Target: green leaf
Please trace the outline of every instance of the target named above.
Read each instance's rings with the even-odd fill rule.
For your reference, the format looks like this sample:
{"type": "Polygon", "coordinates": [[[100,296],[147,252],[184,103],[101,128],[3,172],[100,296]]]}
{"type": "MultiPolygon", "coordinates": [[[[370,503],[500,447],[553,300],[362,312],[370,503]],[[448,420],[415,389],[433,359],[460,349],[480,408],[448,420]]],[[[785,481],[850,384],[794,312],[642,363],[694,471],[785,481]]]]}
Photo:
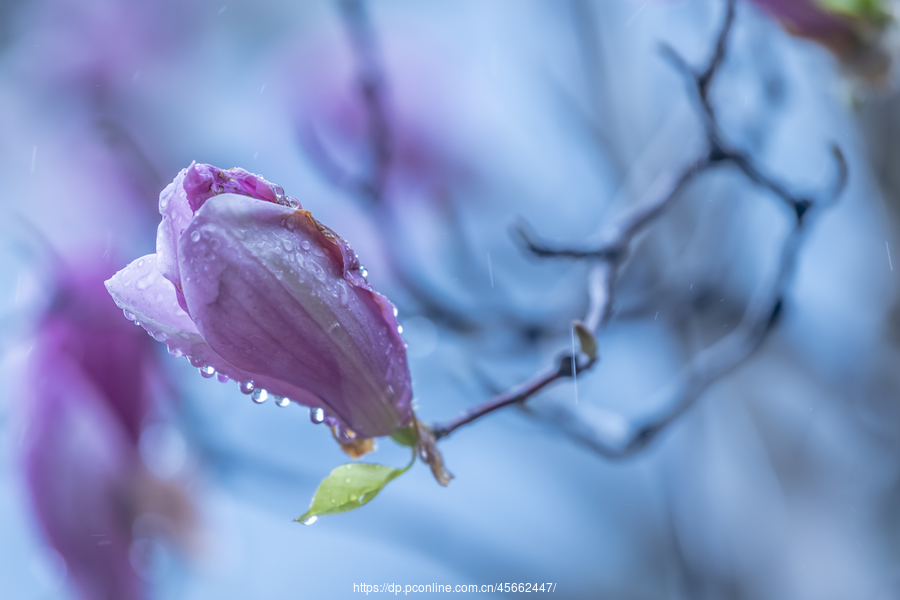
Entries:
{"type": "Polygon", "coordinates": [[[887,10],[884,0],[817,0],[818,4],[827,11],[852,17],[873,19],[877,21],[882,21],[888,19],[890,14],[887,10]]]}
{"type": "Polygon", "coordinates": [[[350,463],[335,468],[320,484],[315,493],[309,510],[295,520],[304,524],[312,524],[318,517],[351,511],[368,503],[391,481],[406,472],[415,461],[415,454],[406,468],[398,469],[378,464],[364,463],[350,463]]]}
{"type": "Polygon", "coordinates": [[[415,420],[412,424],[405,428],[394,432],[390,437],[395,441],[403,446],[414,447],[416,446],[419,440],[418,432],[415,420]]]}

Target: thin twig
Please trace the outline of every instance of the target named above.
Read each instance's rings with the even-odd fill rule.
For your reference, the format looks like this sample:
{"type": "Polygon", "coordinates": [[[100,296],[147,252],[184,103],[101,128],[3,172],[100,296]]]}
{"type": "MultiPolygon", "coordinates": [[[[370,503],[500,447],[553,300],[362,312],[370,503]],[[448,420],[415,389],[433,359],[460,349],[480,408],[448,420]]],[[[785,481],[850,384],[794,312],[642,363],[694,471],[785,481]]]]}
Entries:
{"type": "Polygon", "coordinates": [[[370,162],[367,175],[358,181],[364,186],[366,194],[373,202],[380,203],[383,197],[392,159],[392,132],[386,104],[387,84],[383,71],[376,39],[365,4],[362,0],[340,0],[339,3],[345,27],[357,64],[357,82],[367,121],[370,162]]]}
{"type": "MultiPolygon", "coordinates": [[[[559,357],[556,366],[542,371],[523,383],[508,391],[498,394],[485,403],[466,411],[456,418],[446,423],[431,426],[435,439],[440,440],[459,428],[501,408],[522,402],[550,384],[560,379],[571,377],[580,372],[589,370],[597,360],[592,358],[575,357],[571,354],[564,354],[559,357]]],[[[586,324],[593,323],[595,328],[608,321],[611,312],[613,285],[613,271],[609,265],[599,264],[592,269],[590,290],[591,298],[587,315],[585,319],[586,324]]]]}
{"type": "MultiPolygon", "coordinates": [[[[610,315],[618,272],[635,237],[657,218],[678,197],[685,186],[699,175],[720,164],[732,163],[752,182],[770,191],[794,210],[795,225],[784,244],[777,276],[769,293],[761,293],[749,306],[740,324],[734,331],[706,350],[700,352],[664,391],[668,398],[662,412],[638,425],[627,439],[616,444],[606,439],[569,409],[555,419],[563,430],[605,456],[616,457],[628,456],[642,449],[689,408],[710,385],[740,364],[757,349],[777,322],[807,226],[809,210],[813,205],[808,198],[792,194],[782,185],[755,166],[750,158],[727,143],[718,125],[709,97],[711,85],[725,57],[728,39],[735,17],[735,0],[729,0],[724,21],[717,38],[713,54],[703,71],[695,72],[672,48],[664,47],[664,53],[689,82],[703,113],[709,148],[705,156],[688,167],[644,202],[629,210],[608,233],[605,242],[593,250],[552,247],[537,241],[520,226],[519,232],[532,252],[541,257],[589,260],[596,264],[590,273],[589,285],[592,299],[585,322],[587,329],[594,334],[605,325],[610,315]]],[[[560,358],[557,368],[545,370],[514,389],[494,397],[451,421],[433,426],[436,438],[446,437],[458,428],[506,406],[523,403],[537,392],[553,382],[591,368],[598,361],[595,357],[578,364],[578,358],[569,354],[560,358]]],[[[837,169],[835,185],[817,203],[822,209],[836,199],[846,185],[847,168],[841,152],[835,146],[834,153],[837,169]]]]}

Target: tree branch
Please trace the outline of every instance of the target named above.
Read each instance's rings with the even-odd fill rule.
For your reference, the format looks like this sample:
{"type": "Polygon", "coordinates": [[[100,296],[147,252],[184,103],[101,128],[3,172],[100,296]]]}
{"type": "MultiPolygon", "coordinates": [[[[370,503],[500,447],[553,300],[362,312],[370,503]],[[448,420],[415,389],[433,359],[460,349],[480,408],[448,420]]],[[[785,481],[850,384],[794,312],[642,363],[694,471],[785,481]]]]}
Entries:
{"type": "MultiPolygon", "coordinates": [[[[696,72],[671,48],[663,47],[664,54],[689,81],[703,116],[709,148],[705,155],[650,194],[650,199],[628,210],[609,231],[604,242],[594,249],[557,248],[538,241],[522,225],[517,229],[529,250],[541,257],[585,260],[595,263],[588,278],[591,300],[584,326],[594,334],[609,322],[619,268],[625,260],[635,237],[662,214],[679,196],[688,183],[715,166],[727,163],[733,164],[753,183],[770,191],[791,208],[796,218],[794,227],[784,243],[777,274],[769,291],[759,292],[749,305],[738,328],[705,350],[699,352],[661,394],[665,395],[664,409],[633,427],[631,432],[624,440],[612,440],[579,418],[572,408],[559,409],[553,417],[555,424],[574,438],[602,455],[614,458],[629,456],[641,450],[689,408],[711,384],[739,365],[759,347],[777,322],[807,228],[808,215],[813,203],[805,197],[792,194],[781,184],[754,165],[748,156],[728,144],[718,125],[709,97],[711,86],[725,58],[728,39],[735,18],[735,0],[729,0],[724,21],[717,38],[713,54],[703,71],[696,72]]],[[[445,437],[457,429],[506,406],[523,403],[549,384],[591,368],[598,359],[581,360],[570,354],[561,357],[558,367],[545,370],[511,390],[498,395],[449,422],[432,426],[437,439],[445,437]]],[[[834,185],[821,195],[817,208],[824,208],[839,196],[847,181],[847,165],[839,149],[832,147],[837,167],[834,185]]]]}

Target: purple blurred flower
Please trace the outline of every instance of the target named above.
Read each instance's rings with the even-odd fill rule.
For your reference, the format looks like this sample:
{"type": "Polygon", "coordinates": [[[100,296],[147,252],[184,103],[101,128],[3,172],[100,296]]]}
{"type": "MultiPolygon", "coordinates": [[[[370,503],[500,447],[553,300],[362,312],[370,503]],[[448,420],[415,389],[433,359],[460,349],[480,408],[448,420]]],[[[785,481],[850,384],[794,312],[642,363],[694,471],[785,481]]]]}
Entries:
{"type": "Polygon", "coordinates": [[[379,80],[389,132],[373,131],[370,114],[360,93],[361,81],[356,57],[343,36],[315,35],[286,52],[285,72],[290,73],[286,92],[294,118],[314,161],[321,163],[321,154],[333,155],[334,162],[351,175],[358,172],[368,159],[361,154],[371,151],[371,135],[388,137],[380,141],[389,144],[390,162],[386,183],[386,197],[393,200],[447,202],[449,192],[475,180],[477,173],[460,149],[459,134],[467,127],[463,118],[471,101],[464,93],[467,89],[460,79],[458,64],[448,52],[442,52],[434,39],[389,23],[380,31],[385,55],[379,80]]]}
{"type": "Polygon", "coordinates": [[[157,253],[138,259],[106,282],[114,301],[175,355],[184,355],[208,377],[215,373],[241,382],[241,390],[260,400],[271,393],[324,411],[326,420],[365,437],[383,436],[411,423],[411,385],[404,343],[399,333],[393,304],[370,287],[350,246],[275,185],[240,168],[224,171],[209,165],[191,164],[160,195],[161,222],[158,230],[157,253]]]}
{"type": "Polygon", "coordinates": [[[58,281],[55,299],[39,325],[29,357],[29,378],[31,382],[26,405],[27,428],[23,449],[24,468],[28,490],[38,520],[49,542],[65,561],[68,573],[83,598],[94,600],[132,600],[146,597],[145,583],[133,569],[133,522],[144,513],[187,515],[188,510],[176,487],[153,478],[143,467],[138,449],[141,430],[153,406],[147,383],[156,374],[152,343],[142,331],[126,323],[104,292],[103,281],[108,271],[90,270],[72,270],[58,281]]]}
{"type": "Polygon", "coordinates": [[[837,10],[843,3],[815,0],[750,0],[779,21],[787,31],[794,35],[812,40],[826,47],[842,60],[845,65],[857,74],[874,81],[884,76],[890,67],[891,60],[882,43],[882,31],[889,20],[878,2],[867,2],[846,4],[844,10],[837,10]]]}

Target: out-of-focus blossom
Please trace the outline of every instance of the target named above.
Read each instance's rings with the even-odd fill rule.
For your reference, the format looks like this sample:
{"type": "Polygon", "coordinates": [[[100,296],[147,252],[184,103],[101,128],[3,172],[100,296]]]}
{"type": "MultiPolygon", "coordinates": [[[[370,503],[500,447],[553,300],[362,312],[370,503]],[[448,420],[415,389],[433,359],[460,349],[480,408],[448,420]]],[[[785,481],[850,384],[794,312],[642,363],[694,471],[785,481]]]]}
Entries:
{"type": "Polygon", "coordinates": [[[461,114],[465,113],[463,84],[454,87],[454,70],[460,67],[448,59],[442,60],[436,43],[430,44],[387,27],[380,39],[397,43],[397,48],[371,49],[384,71],[374,82],[379,88],[387,132],[374,128],[362,87],[363,83],[358,69],[360,58],[353,55],[350,44],[343,38],[316,38],[292,53],[288,66],[294,86],[287,93],[295,119],[312,152],[327,151],[349,174],[358,175],[373,158],[359,155],[371,152],[372,136],[387,145],[390,165],[387,171],[386,194],[389,198],[445,201],[450,190],[471,181],[475,175],[474,170],[454,147],[461,114]],[[440,78],[433,77],[436,72],[442,73],[440,78]]]}
{"type": "Polygon", "coordinates": [[[883,44],[883,30],[890,20],[882,1],[873,0],[751,0],[757,5],[777,19],[792,34],[813,40],[829,48],[855,73],[870,79],[877,79],[883,76],[891,65],[891,58],[883,44]]]}
{"type": "Polygon", "coordinates": [[[393,305],[370,287],[350,246],[275,185],[241,169],[223,170],[207,165],[191,164],[160,194],[161,221],[157,239],[157,253],[137,259],[106,283],[117,304],[174,354],[188,356],[204,375],[237,380],[242,390],[260,401],[273,394],[313,408],[313,419],[340,426],[346,437],[387,435],[411,423],[411,385],[406,355],[393,305]]]}
{"type": "Polygon", "coordinates": [[[56,297],[38,327],[29,360],[24,467],[27,485],[36,516],[50,544],[63,558],[72,581],[82,597],[91,600],[132,600],[146,597],[145,582],[135,570],[135,542],[148,532],[135,532],[134,524],[147,515],[170,525],[168,533],[186,529],[191,509],[176,485],[152,477],[143,466],[139,449],[140,434],[154,405],[147,381],[156,374],[152,343],[140,329],[128,325],[105,293],[103,281],[108,272],[94,268],[83,271],[73,270],[58,280],[56,297]]]}

